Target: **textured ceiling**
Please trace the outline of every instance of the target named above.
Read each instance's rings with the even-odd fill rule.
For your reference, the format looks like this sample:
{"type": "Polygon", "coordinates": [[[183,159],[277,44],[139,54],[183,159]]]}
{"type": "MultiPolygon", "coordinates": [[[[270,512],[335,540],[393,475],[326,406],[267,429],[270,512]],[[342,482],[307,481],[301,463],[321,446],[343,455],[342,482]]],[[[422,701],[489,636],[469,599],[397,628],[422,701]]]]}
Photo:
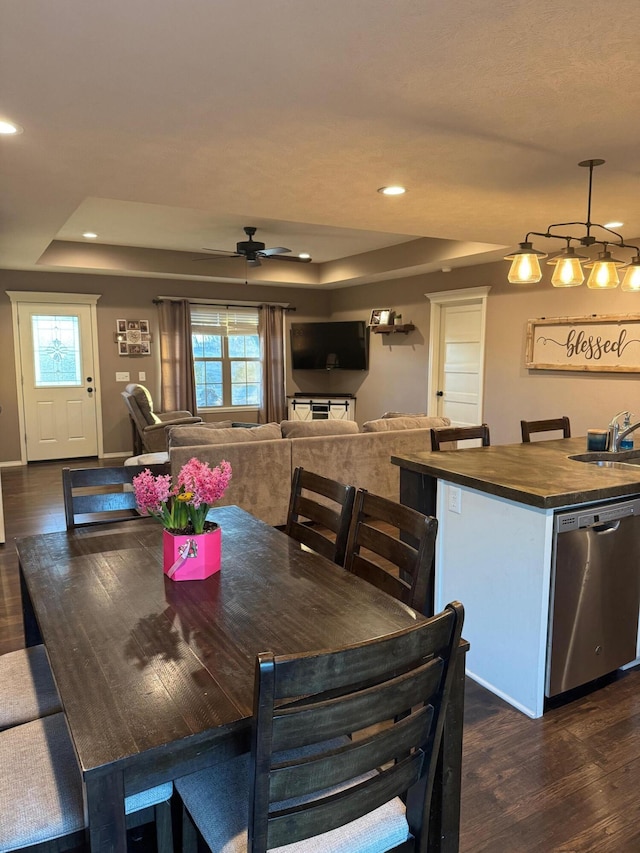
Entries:
{"type": "Polygon", "coordinates": [[[250,272],[252,281],[334,287],[489,260],[551,222],[586,219],[587,172],[576,162],[598,156],[608,161],[594,173],[593,221],[623,220],[625,239],[637,243],[640,232],[640,56],[637,46],[640,2],[620,0],[606,10],[591,0],[299,0],[108,0],[5,0],[0,6],[0,113],[25,127],[20,137],[0,137],[0,265],[5,268],[91,270],[136,275],[198,276],[244,281],[246,268],[240,259],[194,263],[204,247],[233,250],[245,224],[258,226],[257,240],[313,254],[312,265],[267,262],[250,272]],[[409,187],[403,198],[384,198],[375,189],[396,182],[409,187]],[[97,231],[100,239],[90,245],[80,237],[83,230],[97,231]]]}

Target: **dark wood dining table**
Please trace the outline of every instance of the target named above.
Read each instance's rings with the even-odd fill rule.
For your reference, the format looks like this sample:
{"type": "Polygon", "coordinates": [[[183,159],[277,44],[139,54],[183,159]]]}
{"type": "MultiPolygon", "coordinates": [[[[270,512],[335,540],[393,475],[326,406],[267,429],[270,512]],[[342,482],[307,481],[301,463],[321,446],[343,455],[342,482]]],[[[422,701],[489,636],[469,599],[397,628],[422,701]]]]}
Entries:
{"type": "MultiPolygon", "coordinates": [[[[173,582],[162,573],[162,530],[156,522],[143,519],[118,525],[102,525],[17,539],[27,644],[44,641],[64,708],[85,787],[91,852],[126,851],[124,797],[248,750],[256,656],[260,652],[295,653],[359,642],[411,625],[424,617],[324,558],[304,550],[289,537],[236,507],[221,507],[209,514],[222,527],[222,570],[203,581],[173,582]]],[[[430,823],[432,850],[454,853],[458,848],[465,644],[457,655],[455,688],[448,712],[430,823]]]]}

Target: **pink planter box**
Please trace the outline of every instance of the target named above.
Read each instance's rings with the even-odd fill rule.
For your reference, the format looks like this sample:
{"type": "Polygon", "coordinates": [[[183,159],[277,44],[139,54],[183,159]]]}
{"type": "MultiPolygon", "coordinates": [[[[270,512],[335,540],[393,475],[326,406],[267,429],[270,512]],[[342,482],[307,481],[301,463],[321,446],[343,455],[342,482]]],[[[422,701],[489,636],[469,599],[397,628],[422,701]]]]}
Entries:
{"type": "Polygon", "coordinates": [[[174,581],[190,580],[203,580],[221,569],[221,527],[210,532],[197,535],[175,535],[163,529],[163,569],[165,574],[174,581]]]}

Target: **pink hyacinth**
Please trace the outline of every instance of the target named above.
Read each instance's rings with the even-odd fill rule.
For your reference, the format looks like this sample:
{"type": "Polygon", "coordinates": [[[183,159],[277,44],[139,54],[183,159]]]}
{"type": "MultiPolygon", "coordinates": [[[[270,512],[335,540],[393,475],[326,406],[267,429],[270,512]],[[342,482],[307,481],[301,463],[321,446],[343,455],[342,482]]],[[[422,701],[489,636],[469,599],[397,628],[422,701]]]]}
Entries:
{"type": "Polygon", "coordinates": [[[133,484],[136,502],[142,514],[148,514],[152,512],[161,512],[163,506],[175,492],[172,488],[170,474],[155,476],[146,468],[142,473],[133,478],[133,484]]]}
{"type": "Polygon", "coordinates": [[[222,497],[231,479],[232,473],[231,465],[225,459],[215,468],[211,469],[207,463],[192,457],[183,467],[178,475],[176,486],[172,485],[170,474],[155,476],[147,469],[132,479],[137,506],[143,515],[150,515],[157,518],[167,530],[183,530],[188,527],[196,534],[204,532],[207,514],[211,505],[222,497]]]}
{"type": "Polygon", "coordinates": [[[191,494],[190,502],[196,509],[203,505],[211,505],[222,497],[231,479],[232,472],[230,464],[224,459],[217,468],[211,469],[207,462],[202,462],[195,458],[193,458],[182,467],[178,477],[178,485],[183,491],[191,494]]]}

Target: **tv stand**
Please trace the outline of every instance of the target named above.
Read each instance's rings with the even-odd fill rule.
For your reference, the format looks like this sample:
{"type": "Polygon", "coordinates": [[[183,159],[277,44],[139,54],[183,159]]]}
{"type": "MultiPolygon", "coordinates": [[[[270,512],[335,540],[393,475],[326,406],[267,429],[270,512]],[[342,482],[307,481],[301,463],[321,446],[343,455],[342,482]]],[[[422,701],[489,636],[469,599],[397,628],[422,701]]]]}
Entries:
{"type": "Polygon", "coordinates": [[[355,407],[356,399],[350,394],[321,395],[311,394],[305,394],[298,392],[293,397],[289,397],[289,419],[302,421],[339,419],[344,420],[355,420],[355,407]]]}

